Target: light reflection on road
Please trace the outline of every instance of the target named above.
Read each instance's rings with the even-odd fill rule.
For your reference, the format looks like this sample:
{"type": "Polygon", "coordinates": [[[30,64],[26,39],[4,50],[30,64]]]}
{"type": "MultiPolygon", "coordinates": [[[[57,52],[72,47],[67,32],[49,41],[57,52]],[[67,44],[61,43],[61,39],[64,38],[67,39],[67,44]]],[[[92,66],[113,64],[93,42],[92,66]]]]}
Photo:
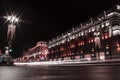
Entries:
{"type": "Polygon", "coordinates": [[[120,75],[119,77],[120,71],[120,66],[80,66],[82,67],[76,66],[77,67],[73,66],[0,66],[0,80],[120,80],[120,75]]]}

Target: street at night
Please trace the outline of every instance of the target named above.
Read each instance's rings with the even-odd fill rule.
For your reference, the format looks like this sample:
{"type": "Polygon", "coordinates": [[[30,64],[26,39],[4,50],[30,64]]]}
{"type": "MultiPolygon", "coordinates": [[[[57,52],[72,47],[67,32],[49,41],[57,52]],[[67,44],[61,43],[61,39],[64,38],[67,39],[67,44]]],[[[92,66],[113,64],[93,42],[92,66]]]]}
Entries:
{"type": "Polygon", "coordinates": [[[119,80],[120,78],[119,73],[120,75],[120,66],[73,66],[75,67],[71,66],[1,66],[0,69],[0,80],[119,80]]]}
{"type": "Polygon", "coordinates": [[[120,80],[120,1],[118,0],[77,0],[44,0],[40,1],[36,0],[0,0],[0,80],[120,80]]]}

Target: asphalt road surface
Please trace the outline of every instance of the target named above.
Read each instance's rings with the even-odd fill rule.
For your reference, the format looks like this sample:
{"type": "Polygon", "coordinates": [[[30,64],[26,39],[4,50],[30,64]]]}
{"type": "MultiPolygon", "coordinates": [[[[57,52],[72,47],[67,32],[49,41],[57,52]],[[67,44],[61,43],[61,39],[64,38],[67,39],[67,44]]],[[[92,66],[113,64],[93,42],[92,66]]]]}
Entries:
{"type": "Polygon", "coordinates": [[[120,66],[0,66],[0,80],[120,80],[120,66]]]}

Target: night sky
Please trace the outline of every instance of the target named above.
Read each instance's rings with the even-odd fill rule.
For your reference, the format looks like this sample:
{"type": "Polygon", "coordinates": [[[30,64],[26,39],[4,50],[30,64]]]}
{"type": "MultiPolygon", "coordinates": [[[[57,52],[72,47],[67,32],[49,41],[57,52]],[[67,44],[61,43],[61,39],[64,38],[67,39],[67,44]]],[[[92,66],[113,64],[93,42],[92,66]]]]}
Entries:
{"type": "Polygon", "coordinates": [[[108,9],[113,6],[119,2],[119,0],[0,0],[0,47],[2,50],[7,43],[6,36],[7,27],[7,23],[3,23],[6,21],[1,17],[6,15],[6,13],[9,13],[13,12],[19,14],[17,15],[22,17],[20,17],[22,21],[17,26],[16,34],[16,38],[14,42],[13,47],[14,53],[11,55],[14,57],[19,57],[21,54],[23,50],[27,50],[29,47],[33,47],[38,41],[47,41],[47,42],[53,38],[54,38],[62,33],[63,33],[78,25],[82,22],[84,22],[90,18],[94,17],[101,13],[103,11],[108,9]]]}

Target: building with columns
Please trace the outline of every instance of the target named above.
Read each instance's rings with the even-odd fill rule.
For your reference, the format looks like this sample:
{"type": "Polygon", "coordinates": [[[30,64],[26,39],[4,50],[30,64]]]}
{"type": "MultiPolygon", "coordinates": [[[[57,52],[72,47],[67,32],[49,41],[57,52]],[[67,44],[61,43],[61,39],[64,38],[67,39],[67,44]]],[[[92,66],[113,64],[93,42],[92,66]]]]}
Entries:
{"type": "Polygon", "coordinates": [[[92,18],[87,21],[83,23],[79,23],[81,24],[74,28],[66,32],[61,34],[61,36],[56,36],[58,37],[51,39],[53,40],[49,40],[48,47],[49,49],[48,60],[56,61],[59,60],[65,60],[78,59],[95,60],[103,60],[116,58],[120,58],[120,7],[119,5],[115,5],[115,6],[108,10],[103,12],[99,15],[96,17],[92,18]]]}

